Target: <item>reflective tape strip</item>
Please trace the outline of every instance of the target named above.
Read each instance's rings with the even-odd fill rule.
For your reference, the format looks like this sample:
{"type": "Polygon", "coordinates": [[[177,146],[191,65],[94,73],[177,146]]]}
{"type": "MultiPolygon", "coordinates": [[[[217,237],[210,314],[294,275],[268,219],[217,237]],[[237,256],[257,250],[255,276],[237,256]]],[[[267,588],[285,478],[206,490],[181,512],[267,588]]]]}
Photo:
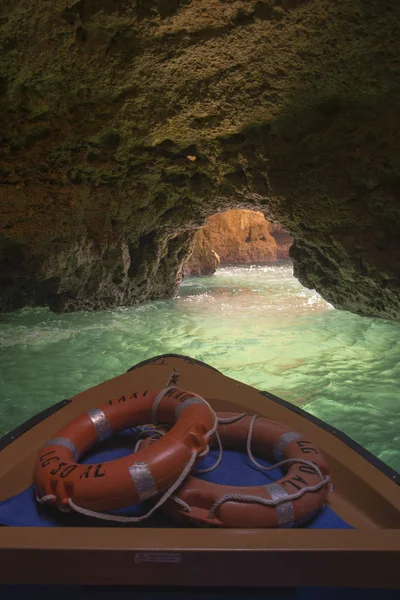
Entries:
{"type": "Polygon", "coordinates": [[[97,434],[98,441],[102,441],[106,439],[112,435],[112,430],[109,422],[106,416],[102,410],[97,408],[87,410],[87,414],[93,423],[96,430],[97,434]]]}
{"type": "Polygon", "coordinates": [[[176,419],[178,418],[182,410],[188,406],[198,404],[205,404],[205,402],[203,399],[196,397],[191,397],[184,401],[178,405],[175,411],[175,415],[176,419]]]}
{"type": "Polygon", "coordinates": [[[279,462],[279,461],[283,460],[284,451],[287,445],[295,440],[304,438],[304,436],[299,433],[292,431],[294,432],[288,432],[281,435],[278,441],[275,445],[273,451],[275,459],[279,462]]]}
{"type": "Polygon", "coordinates": [[[155,399],[152,406],[152,424],[158,424],[157,417],[157,413],[159,405],[161,401],[168,392],[175,389],[177,390],[179,389],[173,386],[172,387],[168,387],[160,391],[159,393],[155,399]]]}
{"type": "MultiPolygon", "coordinates": [[[[294,510],[293,503],[290,501],[279,503],[275,508],[277,512],[278,520],[279,525],[283,527],[292,527],[294,519],[294,510]]],[[[272,500],[276,501],[281,500],[289,496],[288,492],[280,485],[277,483],[272,483],[267,485],[263,486],[266,491],[270,494],[272,500]]]]}
{"type": "Polygon", "coordinates": [[[156,485],[149,467],[146,462],[138,462],[128,467],[130,475],[135,485],[141,502],[157,494],[158,492],[156,485]]]}
{"type": "Polygon", "coordinates": [[[64,447],[72,453],[74,461],[77,462],[80,454],[77,448],[73,442],[67,438],[63,438],[59,437],[61,438],[54,438],[48,441],[43,447],[55,445],[64,447]]]}

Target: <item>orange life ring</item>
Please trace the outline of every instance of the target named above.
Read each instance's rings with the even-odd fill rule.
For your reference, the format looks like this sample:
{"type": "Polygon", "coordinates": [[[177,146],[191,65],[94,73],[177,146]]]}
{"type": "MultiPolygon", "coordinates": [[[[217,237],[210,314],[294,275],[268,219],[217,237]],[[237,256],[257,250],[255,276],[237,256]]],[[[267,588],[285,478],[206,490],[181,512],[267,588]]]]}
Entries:
{"type": "Polygon", "coordinates": [[[210,438],[216,430],[216,415],[207,402],[197,394],[173,387],[162,390],[145,391],[141,393],[134,392],[108,401],[97,408],[91,409],[72,421],[56,433],[39,452],[35,465],[34,480],[38,501],[46,501],[62,510],[68,510],[72,502],[83,508],[96,511],[106,511],[133,505],[168,489],[179,477],[193,456],[197,456],[206,449],[210,438]],[[144,448],[137,453],[105,463],[84,465],[78,463],[79,458],[97,443],[120,431],[135,426],[157,421],[173,425],[170,430],[156,446],[144,448]]]}
{"type": "MultiPolygon", "coordinates": [[[[161,510],[178,520],[187,521],[200,525],[240,528],[296,527],[306,523],[324,506],[330,489],[328,464],[319,449],[303,435],[292,430],[281,423],[268,419],[228,413],[216,413],[220,422],[217,430],[223,447],[241,451],[248,451],[250,458],[256,463],[252,453],[270,461],[279,462],[288,460],[289,467],[284,477],[278,481],[262,486],[242,487],[226,486],[208,482],[191,475],[164,505],[161,510]]],[[[149,438],[143,442],[142,447],[152,445],[152,440],[149,438]]],[[[157,447],[160,441],[156,440],[153,447],[157,447]]]]}

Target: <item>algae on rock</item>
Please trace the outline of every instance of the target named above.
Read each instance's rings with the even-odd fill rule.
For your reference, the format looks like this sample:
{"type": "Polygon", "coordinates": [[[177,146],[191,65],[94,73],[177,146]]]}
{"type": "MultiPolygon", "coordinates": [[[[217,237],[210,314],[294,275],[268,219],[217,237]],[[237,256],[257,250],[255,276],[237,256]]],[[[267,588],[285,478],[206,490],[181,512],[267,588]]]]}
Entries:
{"type": "Polygon", "coordinates": [[[195,233],[214,213],[236,208],[257,210],[292,234],[295,240],[291,250],[296,276],[337,307],[367,315],[397,318],[400,313],[399,250],[400,115],[399,110],[400,40],[398,32],[400,5],[389,0],[364,0],[325,2],[318,0],[195,0],[76,0],[3,0],[0,28],[0,309],[10,310],[27,305],[48,305],[56,311],[130,304],[173,294],[195,233]]]}

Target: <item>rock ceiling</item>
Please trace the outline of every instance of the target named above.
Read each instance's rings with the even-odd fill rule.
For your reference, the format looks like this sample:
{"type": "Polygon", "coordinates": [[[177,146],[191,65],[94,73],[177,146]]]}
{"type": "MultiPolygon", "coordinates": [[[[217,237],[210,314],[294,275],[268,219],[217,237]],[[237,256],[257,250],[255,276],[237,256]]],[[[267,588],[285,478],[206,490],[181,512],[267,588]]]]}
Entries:
{"type": "Polygon", "coordinates": [[[399,274],[400,186],[400,35],[400,3],[387,0],[195,0],[52,0],[3,0],[0,15],[0,308],[8,311],[26,305],[48,305],[55,311],[129,304],[172,294],[195,232],[211,214],[232,208],[260,209],[271,221],[280,223],[295,239],[291,251],[295,274],[305,286],[314,288],[337,307],[366,315],[398,318],[400,314],[399,274]]]}

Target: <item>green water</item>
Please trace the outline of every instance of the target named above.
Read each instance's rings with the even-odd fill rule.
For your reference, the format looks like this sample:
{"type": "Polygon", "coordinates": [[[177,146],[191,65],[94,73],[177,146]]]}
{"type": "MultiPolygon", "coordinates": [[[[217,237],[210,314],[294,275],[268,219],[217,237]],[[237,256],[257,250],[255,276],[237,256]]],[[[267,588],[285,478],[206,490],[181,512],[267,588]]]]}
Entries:
{"type": "Polygon", "coordinates": [[[131,366],[154,355],[173,352],[185,354],[206,362],[232,377],[263,390],[267,390],[290,401],[345,432],[395,469],[400,470],[400,404],[398,390],[400,375],[400,324],[361,317],[335,310],[314,292],[304,289],[293,276],[290,262],[281,262],[271,265],[221,268],[214,276],[185,279],[176,298],[129,308],[56,315],[45,309],[27,309],[0,317],[0,436],[45,407],[124,372],[131,366]]]}

